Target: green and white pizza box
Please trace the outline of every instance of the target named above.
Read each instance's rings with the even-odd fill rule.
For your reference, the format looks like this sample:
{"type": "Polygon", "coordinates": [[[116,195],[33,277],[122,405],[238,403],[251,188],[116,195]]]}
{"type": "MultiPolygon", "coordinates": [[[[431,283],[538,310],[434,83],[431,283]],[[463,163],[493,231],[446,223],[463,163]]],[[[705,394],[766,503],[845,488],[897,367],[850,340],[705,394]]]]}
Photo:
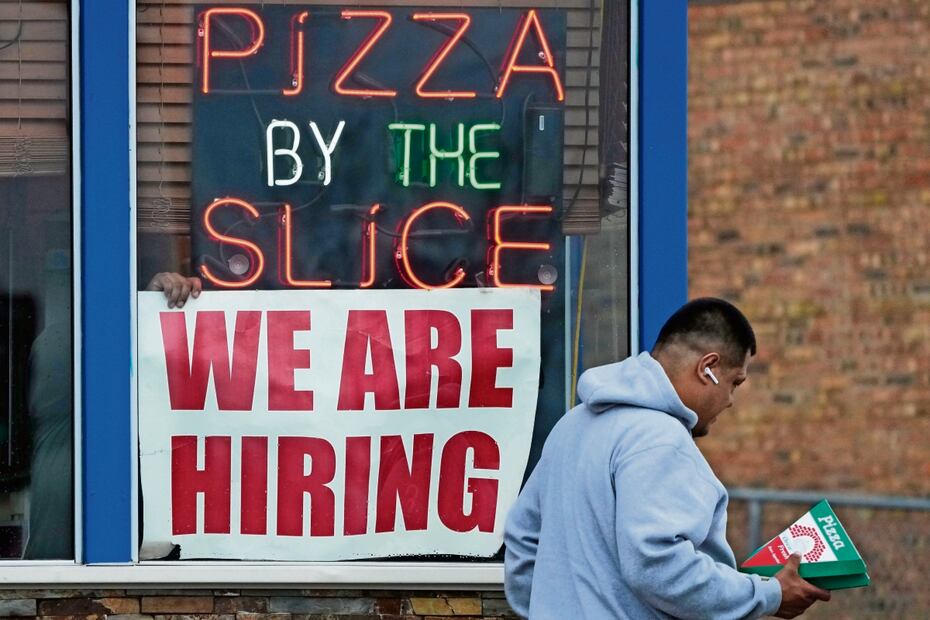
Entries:
{"type": "Polygon", "coordinates": [[[816,586],[826,590],[837,590],[861,587],[870,585],[870,578],[867,572],[853,575],[843,575],[827,577],[813,577],[806,579],[811,583],[816,586]]]}
{"type": "Polygon", "coordinates": [[[832,590],[866,586],[870,583],[865,562],[855,547],[827,500],[822,500],[780,534],[751,554],[740,566],[741,571],[767,576],[772,576],[779,571],[792,553],[801,554],[799,575],[819,587],[832,590]]]}

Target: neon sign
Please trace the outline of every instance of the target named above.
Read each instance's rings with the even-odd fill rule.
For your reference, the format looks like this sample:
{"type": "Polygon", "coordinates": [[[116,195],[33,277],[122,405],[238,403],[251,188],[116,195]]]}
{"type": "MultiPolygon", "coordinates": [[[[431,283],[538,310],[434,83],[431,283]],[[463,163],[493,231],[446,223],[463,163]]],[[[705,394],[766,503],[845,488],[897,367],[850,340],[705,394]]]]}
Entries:
{"type": "Polygon", "coordinates": [[[552,114],[563,115],[566,21],[564,10],[478,8],[454,11],[436,8],[362,10],[354,7],[269,5],[261,8],[196,7],[198,49],[194,108],[192,241],[197,269],[214,288],[379,288],[528,287],[552,294],[558,286],[539,280],[540,269],[557,270],[563,261],[560,225],[561,191],[533,196],[524,182],[531,166],[549,165],[553,171],[547,178],[562,178],[562,122],[552,122],[552,114]],[[552,147],[543,158],[528,156],[537,143],[552,147]]]}

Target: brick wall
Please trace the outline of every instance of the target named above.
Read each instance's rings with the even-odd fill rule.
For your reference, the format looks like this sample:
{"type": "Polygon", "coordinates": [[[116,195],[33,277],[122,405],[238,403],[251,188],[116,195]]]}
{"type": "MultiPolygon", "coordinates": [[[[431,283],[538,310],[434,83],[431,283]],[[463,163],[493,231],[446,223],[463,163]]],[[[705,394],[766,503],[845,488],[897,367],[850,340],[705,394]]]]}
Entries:
{"type": "Polygon", "coordinates": [[[690,8],[689,145],[689,263],[691,295],[719,295],[736,303],[750,316],[760,341],[760,351],[734,407],[703,445],[720,477],[729,484],[919,495],[930,493],[930,208],[930,4],[924,0],[791,0],[742,2],[694,2],[690,8]]]}
{"type": "Polygon", "coordinates": [[[91,591],[22,590],[18,591],[0,591],[0,618],[34,617],[55,619],[110,620],[386,620],[492,619],[514,617],[501,593],[449,593],[445,594],[402,592],[333,590],[111,590],[91,591]]]}
{"type": "MultiPolygon", "coordinates": [[[[701,445],[719,476],[730,485],[926,496],[930,490],[930,202],[930,4],[926,0],[761,0],[720,2],[695,1],[690,5],[689,78],[689,267],[691,296],[714,295],[730,299],[745,311],[756,328],[760,350],[734,406],[701,445]]],[[[930,600],[924,586],[930,542],[930,513],[844,509],[837,510],[871,569],[872,587],[837,594],[829,605],[818,605],[805,618],[930,618],[930,600]]],[[[798,516],[801,505],[766,506],[761,536],[772,536],[798,516]]],[[[729,534],[739,557],[746,557],[746,505],[731,505],[729,534]]]]}

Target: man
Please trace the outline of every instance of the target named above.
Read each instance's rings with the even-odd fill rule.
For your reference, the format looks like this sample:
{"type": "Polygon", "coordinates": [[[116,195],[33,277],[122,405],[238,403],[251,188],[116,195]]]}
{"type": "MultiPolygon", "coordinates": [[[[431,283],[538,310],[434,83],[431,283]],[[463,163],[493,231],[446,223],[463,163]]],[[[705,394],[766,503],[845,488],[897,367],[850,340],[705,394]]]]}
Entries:
{"type": "Polygon", "coordinates": [[[506,598],[519,615],[533,619],[752,618],[773,614],[786,619],[799,615],[817,600],[829,600],[829,594],[798,577],[799,557],[794,555],[774,579],[738,573],[733,553],[725,539],[728,494],[692,440],[706,434],[721,412],[732,405],[733,391],[746,380],[749,358],[756,353],[755,337],[749,322],[738,309],[723,300],[707,298],[690,302],[677,311],[662,328],[653,351],[613,364],[591,369],[581,376],[577,389],[582,403],[562,418],[549,435],[539,461],[508,518],[505,533],[506,598]]]}

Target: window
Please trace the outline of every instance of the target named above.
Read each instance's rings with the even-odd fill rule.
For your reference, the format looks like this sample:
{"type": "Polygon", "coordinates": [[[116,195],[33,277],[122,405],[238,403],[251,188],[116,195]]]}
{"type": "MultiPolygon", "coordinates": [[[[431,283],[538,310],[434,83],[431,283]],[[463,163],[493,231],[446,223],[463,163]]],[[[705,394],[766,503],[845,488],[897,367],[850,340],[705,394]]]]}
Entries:
{"type": "Polygon", "coordinates": [[[74,559],[73,437],[72,212],[71,198],[70,79],[69,3],[22,0],[0,3],[0,225],[0,425],[0,559],[74,559]]]}
{"type": "MultiPolygon", "coordinates": [[[[551,428],[566,410],[583,354],[602,361],[627,353],[626,95],[612,106],[611,143],[599,146],[598,41],[597,3],[566,2],[567,8],[533,8],[517,1],[460,7],[395,7],[365,10],[345,4],[248,3],[238,6],[176,2],[140,2],[137,13],[138,239],[139,317],[139,394],[143,529],[141,558],[326,560],[432,556],[494,559],[500,548],[504,517],[551,428]],[[618,163],[611,170],[612,206],[600,198],[599,157],[618,163]],[[168,306],[181,290],[204,289],[181,308],[168,306]]],[[[627,15],[609,10],[617,28],[607,49],[627,58],[627,15]]],[[[626,93],[626,60],[613,68],[620,93],[626,93]]]]}

